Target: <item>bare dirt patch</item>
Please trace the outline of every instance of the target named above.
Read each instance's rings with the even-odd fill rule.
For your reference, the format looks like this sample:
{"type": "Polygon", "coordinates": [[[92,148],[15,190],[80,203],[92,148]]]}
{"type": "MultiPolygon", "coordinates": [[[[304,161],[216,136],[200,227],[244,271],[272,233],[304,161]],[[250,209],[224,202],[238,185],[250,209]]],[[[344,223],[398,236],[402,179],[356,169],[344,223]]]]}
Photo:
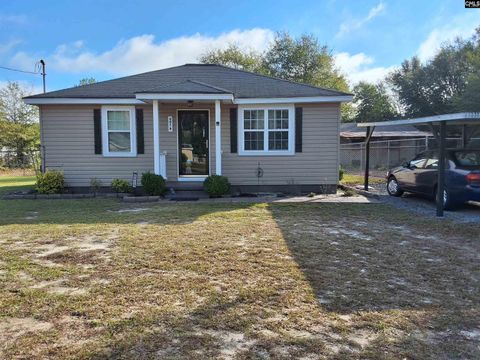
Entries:
{"type": "Polygon", "coordinates": [[[30,317],[26,318],[5,318],[0,320],[0,342],[4,342],[11,341],[28,333],[32,333],[46,331],[52,328],[52,323],[38,320],[30,317]]]}

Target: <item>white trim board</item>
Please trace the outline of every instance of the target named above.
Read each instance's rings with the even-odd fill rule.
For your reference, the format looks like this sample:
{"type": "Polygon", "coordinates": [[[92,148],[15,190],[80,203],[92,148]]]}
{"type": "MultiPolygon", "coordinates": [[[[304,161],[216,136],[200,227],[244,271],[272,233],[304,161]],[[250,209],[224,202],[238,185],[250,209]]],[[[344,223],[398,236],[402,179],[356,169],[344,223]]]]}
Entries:
{"type": "Polygon", "coordinates": [[[141,104],[145,105],[145,102],[136,99],[130,98],[73,98],[34,98],[30,99],[22,99],[27,104],[33,105],[62,104],[91,104],[114,105],[134,105],[141,104]]]}
{"type": "Polygon", "coordinates": [[[229,100],[233,102],[234,98],[232,94],[204,94],[170,93],[163,94],[147,93],[140,94],[136,94],[136,99],[143,100],[229,100]]]}
{"type": "Polygon", "coordinates": [[[27,98],[22,100],[27,104],[34,105],[43,105],[54,104],[58,105],[65,104],[101,104],[110,105],[108,104],[138,105],[145,104],[147,100],[212,100],[221,100],[230,101],[235,104],[265,104],[319,103],[351,102],[354,97],[349,95],[341,96],[296,97],[278,98],[241,98],[235,99],[233,95],[229,94],[218,94],[214,95],[210,94],[149,94],[137,94],[135,99],[131,98],[27,98]]]}
{"type": "Polygon", "coordinates": [[[304,103],[318,103],[341,102],[349,102],[353,100],[353,96],[349,95],[343,96],[327,96],[305,97],[296,97],[274,98],[238,98],[234,100],[234,104],[281,104],[304,103]]]}

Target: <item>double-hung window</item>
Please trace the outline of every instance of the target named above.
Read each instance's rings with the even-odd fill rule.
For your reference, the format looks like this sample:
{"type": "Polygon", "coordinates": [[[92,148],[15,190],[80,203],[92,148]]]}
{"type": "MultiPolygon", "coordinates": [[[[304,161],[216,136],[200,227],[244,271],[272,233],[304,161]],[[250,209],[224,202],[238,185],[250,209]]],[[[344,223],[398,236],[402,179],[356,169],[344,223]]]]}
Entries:
{"type": "Polygon", "coordinates": [[[275,106],[271,107],[239,107],[239,142],[240,146],[239,155],[290,155],[294,153],[294,108],[291,106],[275,106]]]}
{"type": "Polygon", "coordinates": [[[135,117],[135,107],[102,107],[102,130],[103,156],[114,156],[121,157],[136,156],[136,140],[135,117]]]}

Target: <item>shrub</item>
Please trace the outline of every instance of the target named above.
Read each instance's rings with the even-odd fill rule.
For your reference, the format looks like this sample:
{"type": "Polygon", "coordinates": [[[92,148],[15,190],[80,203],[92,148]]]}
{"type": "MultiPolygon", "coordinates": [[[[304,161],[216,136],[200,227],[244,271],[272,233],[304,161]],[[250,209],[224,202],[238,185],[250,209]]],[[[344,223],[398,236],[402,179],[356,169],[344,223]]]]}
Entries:
{"type": "Polygon", "coordinates": [[[90,186],[91,190],[94,194],[95,197],[97,193],[100,190],[101,186],[101,182],[98,178],[94,177],[90,179],[90,186]]]}
{"type": "Polygon", "coordinates": [[[339,169],[339,181],[341,181],[343,179],[345,171],[341,166],[339,169]]]}
{"type": "Polygon", "coordinates": [[[39,194],[51,194],[62,193],[64,189],[64,174],[58,171],[49,170],[42,174],[38,174],[37,178],[36,188],[39,194]]]}
{"type": "Polygon", "coordinates": [[[212,197],[218,197],[229,193],[230,189],[230,184],[227,177],[218,175],[211,175],[206,178],[203,185],[206,192],[212,197]]]}
{"type": "Polygon", "coordinates": [[[131,187],[128,181],[124,179],[120,179],[116,178],[117,179],[113,179],[111,183],[111,186],[114,191],[118,193],[127,193],[131,191],[131,187]]]}
{"type": "Polygon", "coordinates": [[[150,172],[142,173],[141,183],[143,187],[144,192],[148,195],[158,196],[162,195],[167,191],[165,181],[161,175],[157,175],[150,172]]]}

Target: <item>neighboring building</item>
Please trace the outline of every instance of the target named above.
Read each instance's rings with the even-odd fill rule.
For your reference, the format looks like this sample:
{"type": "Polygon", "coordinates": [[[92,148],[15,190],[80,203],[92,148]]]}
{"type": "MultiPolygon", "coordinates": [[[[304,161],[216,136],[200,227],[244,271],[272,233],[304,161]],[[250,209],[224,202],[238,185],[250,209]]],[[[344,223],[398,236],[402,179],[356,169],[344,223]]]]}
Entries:
{"type": "MultiPolygon", "coordinates": [[[[419,129],[412,125],[399,125],[395,126],[377,126],[372,135],[372,141],[393,140],[411,139],[431,137],[433,136],[431,132],[419,130],[419,129]]],[[[342,123],[340,129],[341,143],[351,143],[364,142],[366,134],[365,128],[359,128],[356,123],[342,123]]]]}
{"type": "Polygon", "coordinates": [[[63,170],[68,187],[89,187],[91,177],[97,178],[107,187],[114,178],[131,179],[134,172],[140,174],[149,171],[161,174],[173,188],[181,184],[200,185],[206,176],[216,174],[227,176],[235,189],[243,191],[335,191],[338,180],[340,108],[341,102],[351,101],[352,95],[344,93],[292,82],[216,65],[187,64],[182,66],[26,97],[24,102],[40,106],[41,142],[45,149],[45,168],[63,170]]]}

